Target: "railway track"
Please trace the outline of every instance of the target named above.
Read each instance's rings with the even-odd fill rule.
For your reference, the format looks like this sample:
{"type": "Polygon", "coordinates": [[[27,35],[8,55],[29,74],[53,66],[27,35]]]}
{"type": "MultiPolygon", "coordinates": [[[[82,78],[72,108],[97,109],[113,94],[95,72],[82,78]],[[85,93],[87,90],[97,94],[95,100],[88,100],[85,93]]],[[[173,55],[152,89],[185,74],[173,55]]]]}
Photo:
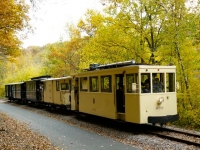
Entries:
{"type": "Polygon", "coordinates": [[[152,130],[146,131],[148,134],[152,134],[160,137],[163,138],[171,140],[178,142],[183,143],[190,145],[197,146],[195,147],[200,147],[200,134],[197,134],[183,131],[172,129],[166,128],[154,127],[157,128],[152,130]]]}

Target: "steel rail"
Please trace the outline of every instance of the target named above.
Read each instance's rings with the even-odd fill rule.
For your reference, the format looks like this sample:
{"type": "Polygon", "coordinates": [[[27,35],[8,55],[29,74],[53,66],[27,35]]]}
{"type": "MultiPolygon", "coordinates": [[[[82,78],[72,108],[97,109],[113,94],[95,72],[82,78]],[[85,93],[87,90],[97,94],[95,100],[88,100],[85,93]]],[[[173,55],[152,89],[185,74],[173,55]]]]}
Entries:
{"type": "MultiPolygon", "coordinates": [[[[164,131],[159,132],[161,131],[157,132],[159,131],[146,131],[148,134],[152,134],[158,136],[162,138],[164,138],[178,142],[184,143],[189,145],[193,145],[199,147],[200,147],[200,143],[199,143],[192,141],[184,139],[181,137],[176,137],[169,135],[163,134],[162,132],[164,131]]],[[[187,132],[183,132],[177,131],[178,132],[171,130],[171,132],[174,132],[183,134],[199,138],[199,135],[196,136],[196,134],[193,134],[189,133],[189,135],[187,132]]]]}

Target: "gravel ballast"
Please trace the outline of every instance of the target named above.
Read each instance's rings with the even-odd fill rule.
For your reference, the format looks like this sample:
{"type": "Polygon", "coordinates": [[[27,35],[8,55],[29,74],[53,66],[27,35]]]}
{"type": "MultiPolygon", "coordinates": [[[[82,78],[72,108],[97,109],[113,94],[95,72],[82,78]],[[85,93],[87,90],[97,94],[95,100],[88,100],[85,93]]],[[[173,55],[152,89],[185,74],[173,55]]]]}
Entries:
{"type": "Polygon", "coordinates": [[[39,109],[23,105],[13,104],[13,103],[10,105],[19,105],[16,107],[19,107],[33,111],[36,113],[55,118],[61,121],[74,126],[79,127],[85,130],[88,130],[97,134],[108,137],[116,141],[124,143],[137,148],[139,149],[152,150],[157,149],[161,149],[165,150],[167,149],[186,150],[191,149],[196,150],[194,149],[200,149],[191,145],[188,145],[172,141],[165,139],[160,138],[156,136],[143,134],[135,134],[131,132],[125,132],[122,130],[116,130],[115,128],[111,128],[104,126],[96,124],[91,123],[83,120],[77,119],[78,118],[73,116],[67,115],[62,115],[54,113],[41,109],[39,109]]]}

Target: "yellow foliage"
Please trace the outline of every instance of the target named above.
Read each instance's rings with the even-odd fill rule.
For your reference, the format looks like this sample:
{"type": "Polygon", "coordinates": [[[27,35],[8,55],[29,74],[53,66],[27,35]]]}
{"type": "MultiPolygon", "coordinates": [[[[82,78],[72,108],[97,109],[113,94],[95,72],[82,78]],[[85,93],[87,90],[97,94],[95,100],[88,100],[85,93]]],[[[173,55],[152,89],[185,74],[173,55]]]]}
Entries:
{"type": "Polygon", "coordinates": [[[17,0],[1,0],[0,3],[0,18],[1,22],[0,27],[0,55],[3,57],[8,55],[11,56],[16,56],[20,54],[19,52],[19,48],[21,44],[21,42],[18,38],[17,36],[18,32],[23,30],[25,28],[29,27],[28,20],[29,22],[28,11],[29,7],[25,3],[23,0],[15,1],[17,0]]]}

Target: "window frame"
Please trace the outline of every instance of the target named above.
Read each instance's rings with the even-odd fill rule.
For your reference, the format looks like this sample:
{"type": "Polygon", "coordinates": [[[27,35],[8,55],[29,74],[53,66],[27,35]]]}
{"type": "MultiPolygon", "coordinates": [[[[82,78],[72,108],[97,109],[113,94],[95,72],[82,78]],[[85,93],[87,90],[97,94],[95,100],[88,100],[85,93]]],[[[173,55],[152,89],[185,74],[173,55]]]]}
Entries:
{"type": "Polygon", "coordinates": [[[89,77],[90,87],[90,92],[99,92],[99,81],[98,76],[91,76],[93,77],[89,77]],[[93,89],[93,85],[97,88],[95,89],[93,89]],[[92,78],[93,79],[97,80],[93,82],[92,78]],[[95,84],[96,85],[94,85],[94,84],[95,84]]]}
{"type": "Polygon", "coordinates": [[[59,81],[56,81],[56,91],[60,91],[60,86],[59,81]]]}
{"type": "Polygon", "coordinates": [[[126,74],[126,93],[134,93],[138,94],[139,92],[139,73],[128,73],[130,74],[126,74]],[[129,77],[131,77],[132,75],[134,82],[133,80],[130,86],[130,84],[128,78],[129,77]],[[136,85],[136,89],[134,92],[132,89],[133,83],[137,84],[136,85]],[[129,87],[131,86],[131,88],[129,87]]]}
{"type": "Polygon", "coordinates": [[[165,93],[166,89],[165,88],[166,75],[165,72],[152,72],[152,87],[151,88],[152,88],[152,93],[165,93]],[[159,79],[159,82],[157,83],[157,85],[155,85],[155,81],[157,77],[159,79]],[[156,74],[156,76],[153,77],[153,74],[156,74]],[[159,90],[157,90],[161,88],[162,89],[162,91],[159,90]],[[159,76],[157,76],[157,74],[159,74],[159,76]],[[162,88],[160,86],[162,86],[162,88]],[[155,89],[157,89],[156,91],[155,89]],[[156,77],[154,78],[154,77],[156,77]],[[159,87],[158,87],[159,86],[159,87]]]}
{"type": "Polygon", "coordinates": [[[151,83],[152,77],[152,73],[150,72],[142,72],[139,74],[141,83],[140,82],[141,87],[140,88],[141,92],[139,93],[144,94],[152,94],[152,81],[151,83]],[[142,85],[143,83],[144,85],[147,80],[148,79],[149,79],[148,83],[149,81],[150,92],[145,93],[147,92],[143,92],[143,88],[146,86],[142,85]],[[142,81],[142,75],[146,75],[149,76],[142,81]]]}
{"type": "Polygon", "coordinates": [[[88,78],[86,77],[80,77],[80,91],[88,92],[86,91],[88,91],[88,78]],[[86,85],[85,83],[86,89],[83,89],[83,83],[82,85],[83,80],[87,80],[85,81],[86,85]]]}
{"type": "Polygon", "coordinates": [[[61,90],[69,90],[69,83],[61,83],[61,90]]]}
{"type": "MultiPolygon", "coordinates": [[[[165,88],[166,87],[166,90],[165,90],[166,92],[171,93],[171,92],[176,92],[176,73],[175,72],[166,72],[165,79],[167,80],[165,82],[166,82],[165,88]],[[169,79],[168,79],[168,74],[173,74],[172,80],[173,80],[172,82],[174,83],[171,83],[173,86],[170,86],[170,83],[169,83],[170,81],[168,81],[169,79]],[[174,88],[172,89],[173,91],[170,91],[170,88],[174,88]]],[[[169,77],[170,78],[170,77],[169,77]]],[[[171,80],[171,79],[170,80],[171,80]]]]}
{"type": "Polygon", "coordinates": [[[101,76],[101,92],[107,92],[111,93],[112,91],[112,76],[110,75],[103,75],[105,76],[101,76]],[[105,88],[105,78],[108,78],[109,83],[108,84],[108,88],[105,88]]]}

